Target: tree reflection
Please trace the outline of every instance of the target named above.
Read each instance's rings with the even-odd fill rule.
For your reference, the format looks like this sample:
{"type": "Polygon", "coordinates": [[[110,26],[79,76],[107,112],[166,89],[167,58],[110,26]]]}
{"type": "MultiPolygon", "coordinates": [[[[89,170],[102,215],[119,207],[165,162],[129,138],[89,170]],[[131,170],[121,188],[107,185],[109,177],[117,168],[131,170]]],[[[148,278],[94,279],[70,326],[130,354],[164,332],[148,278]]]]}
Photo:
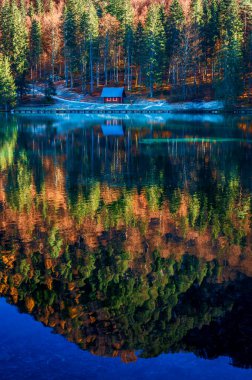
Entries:
{"type": "MultiPolygon", "coordinates": [[[[17,125],[13,123],[0,133],[3,151],[0,155],[0,293],[25,312],[32,314],[35,318],[85,349],[95,354],[121,358],[127,362],[136,360],[138,355],[148,358],[167,352],[192,351],[201,356],[211,358],[215,355],[229,355],[236,366],[251,367],[250,325],[252,276],[251,189],[247,177],[246,162],[252,151],[247,145],[238,147],[230,143],[221,151],[218,147],[207,144],[187,144],[179,146],[141,147],[138,141],[150,133],[149,128],[124,128],[122,136],[102,136],[100,127],[96,125],[86,129],[75,129],[70,133],[57,135],[49,122],[35,133],[28,125],[17,125]]],[[[170,128],[157,126],[151,133],[158,138],[171,134],[170,128]]]]}

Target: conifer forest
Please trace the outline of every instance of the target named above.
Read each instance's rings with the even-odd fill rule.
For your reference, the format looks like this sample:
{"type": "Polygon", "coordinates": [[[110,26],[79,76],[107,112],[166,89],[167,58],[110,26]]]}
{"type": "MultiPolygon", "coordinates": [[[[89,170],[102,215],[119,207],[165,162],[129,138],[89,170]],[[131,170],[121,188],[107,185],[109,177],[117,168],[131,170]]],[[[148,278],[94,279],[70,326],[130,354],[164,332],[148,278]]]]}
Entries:
{"type": "Polygon", "coordinates": [[[252,380],[252,35],[252,0],[0,0],[0,380],[252,380]]]}
{"type": "Polygon", "coordinates": [[[54,91],[54,83],[63,80],[66,86],[82,94],[97,94],[102,86],[123,86],[131,94],[136,94],[146,97],[162,97],[171,101],[219,99],[232,103],[239,101],[251,102],[252,90],[252,0],[87,0],[0,0],[0,95],[2,104],[12,105],[26,93],[28,84],[40,82],[47,86],[47,92],[54,91]]]}

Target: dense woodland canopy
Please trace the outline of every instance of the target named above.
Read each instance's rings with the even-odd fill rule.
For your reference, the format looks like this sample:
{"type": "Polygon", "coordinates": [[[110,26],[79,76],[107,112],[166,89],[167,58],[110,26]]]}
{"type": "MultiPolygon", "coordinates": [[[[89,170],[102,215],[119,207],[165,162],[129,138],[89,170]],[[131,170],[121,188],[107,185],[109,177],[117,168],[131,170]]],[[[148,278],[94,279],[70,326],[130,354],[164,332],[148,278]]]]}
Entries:
{"type": "Polygon", "coordinates": [[[50,93],[53,82],[60,79],[65,80],[67,86],[76,88],[83,93],[93,93],[103,85],[125,85],[128,90],[142,94],[169,96],[171,100],[199,99],[209,97],[221,98],[231,103],[241,96],[247,98],[251,95],[252,49],[252,5],[250,0],[159,0],[155,1],[145,0],[45,0],[0,0],[0,81],[1,103],[5,105],[13,105],[13,88],[20,95],[24,94],[26,85],[30,81],[50,82],[46,89],[50,93]]]}

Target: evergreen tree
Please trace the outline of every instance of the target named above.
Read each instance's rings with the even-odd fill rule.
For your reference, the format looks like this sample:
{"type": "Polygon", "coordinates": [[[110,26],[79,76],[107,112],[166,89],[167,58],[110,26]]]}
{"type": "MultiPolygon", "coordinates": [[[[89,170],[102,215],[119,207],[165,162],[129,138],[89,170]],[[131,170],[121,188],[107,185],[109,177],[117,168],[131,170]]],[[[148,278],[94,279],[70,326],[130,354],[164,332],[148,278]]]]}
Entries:
{"type": "Polygon", "coordinates": [[[33,18],[32,23],[30,37],[30,57],[31,75],[31,79],[33,79],[33,75],[32,70],[35,68],[37,72],[37,67],[39,62],[40,56],[42,52],[42,42],[41,27],[39,21],[33,18]]]}
{"type": "Polygon", "coordinates": [[[217,0],[211,0],[209,4],[209,0],[203,0],[203,9],[202,22],[200,31],[202,40],[202,47],[205,57],[206,61],[207,57],[212,58],[214,54],[216,42],[219,36],[218,17],[218,13],[219,9],[218,5],[217,0]]]}
{"type": "Polygon", "coordinates": [[[125,54],[125,73],[124,77],[127,84],[129,90],[131,89],[132,81],[132,68],[131,68],[133,56],[133,10],[131,0],[109,0],[107,7],[107,11],[112,15],[116,17],[120,23],[122,33],[121,40],[122,40],[125,54]]]}
{"type": "Polygon", "coordinates": [[[244,57],[245,75],[246,73],[245,80],[245,84],[249,99],[250,100],[252,96],[252,74],[251,76],[252,70],[252,2],[249,0],[241,0],[239,6],[240,4],[240,13],[242,21],[243,27],[243,32],[244,44],[243,49],[244,53],[244,57]]]}
{"type": "Polygon", "coordinates": [[[46,84],[45,89],[45,94],[46,98],[48,101],[52,100],[52,96],[56,95],[56,89],[52,80],[53,79],[49,79],[46,84]]]}
{"type": "Polygon", "coordinates": [[[241,93],[242,89],[242,74],[244,70],[243,63],[243,57],[242,46],[243,38],[242,25],[238,7],[236,0],[222,0],[220,11],[220,48],[218,52],[218,65],[217,63],[218,73],[216,87],[216,94],[218,98],[224,99],[225,103],[232,104],[241,93]]]}
{"type": "Polygon", "coordinates": [[[169,57],[171,57],[174,51],[179,47],[180,41],[180,34],[183,28],[184,19],[184,15],[182,7],[179,1],[180,0],[173,0],[170,6],[169,13],[166,24],[167,44],[167,52],[169,57]]]}
{"type": "Polygon", "coordinates": [[[154,83],[160,83],[162,79],[164,67],[163,66],[163,61],[165,54],[165,30],[162,21],[161,17],[162,15],[160,6],[156,4],[152,4],[149,9],[148,15],[147,16],[144,34],[145,36],[145,62],[146,60],[145,69],[148,81],[148,85],[150,94],[150,97],[153,97],[154,91],[154,83]]]}
{"type": "Polygon", "coordinates": [[[34,3],[30,3],[28,11],[28,15],[32,20],[34,16],[35,14],[35,12],[33,4],[34,3]]]}
{"type": "Polygon", "coordinates": [[[8,56],[16,81],[19,91],[20,95],[22,95],[25,79],[25,75],[27,68],[28,38],[25,20],[25,16],[14,1],[10,5],[7,1],[2,8],[1,17],[0,29],[1,35],[1,50],[4,55],[8,56]]]}
{"type": "Polygon", "coordinates": [[[125,0],[108,0],[107,7],[107,12],[114,16],[120,21],[124,20],[123,19],[123,7],[125,0]]]}
{"type": "Polygon", "coordinates": [[[197,92],[197,73],[199,70],[200,62],[202,54],[201,51],[200,40],[198,28],[195,28],[195,25],[191,24],[188,21],[184,26],[180,36],[181,42],[178,50],[178,54],[180,58],[180,84],[182,92],[181,95],[183,100],[185,101],[187,96],[187,79],[189,76],[194,77],[194,86],[193,88],[195,96],[197,92]]]}
{"type": "Polygon", "coordinates": [[[192,0],[190,4],[190,17],[192,21],[193,24],[199,26],[202,24],[203,12],[203,5],[202,0],[192,0]]]}
{"type": "Polygon", "coordinates": [[[167,61],[167,67],[169,71],[169,80],[172,84],[171,90],[173,95],[175,89],[176,89],[179,76],[179,65],[181,58],[179,51],[181,44],[181,34],[183,30],[185,17],[184,16],[183,10],[179,0],[173,0],[170,6],[168,16],[166,22],[166,39],[167,61]]]}
{"type": "Polygon", "coordinates": [[[144,60],[144,55],[143,53],[145,48],[144,37],[144,29],[142,23],[139,22],[135,31],[134,36],[134,41],[133,52],[134,56],[133,58],[136,69],[135,80],[135,87],[136,87],[142,84],[142,77],[144,64],[145,58],[144,60]]]}
{"type": "Polygon", "coordinates": [[[14,70],[18,77],[24,76],[27,66],[28,41],[28,36],[25,23],[25,19],[22,16],[22,14],[17,5],[13,2],[11,11],[12,13],[12,29],[11,33],[12,37],[12,47],[11,45],[12,51],[11,61],[14,70]]]}
{"type": "Polygon", "coordinates": [[[126,69],[126,75],[125,75],[128,88],[128,90],[131,90],[132,83],[131,78],[132,77],[131,72],[131,67],[133,51],[132,52],[133,44],[133,11],[132,7],[131,2],[130,0],[126,0],[122,1],[122,16],[121,14],[123,30],[124,38],[125,57],[126,63],[125,67],[126,69]]]}
{"type": "Polygon", "coordinates": [[[36,0],[35,3],[35,10],[37,15],[42,15],[44,12],[44,4],[42,0],[36,0]]]}
{"type": "Polygon", "coordinates": [[[25,0],[20,0],[20,10],[23,18],[25,18],[27,14],[27,12],[25,0]]]}
{"type": "MultiPolygon", "coordinates": [[[[203,35],[204,15],[205,8],[204,7],[205,3],[204,0],[192,0],[190,6],[190,22],[186,25],[185,29],[187,32],[183,35],[187,38],[183,38],[184,46],[186,46],[185,42],[190,43],[187,49],[186,60],[184,55],[182,56],[183,66],[182,64],[183,69],[184,69],[186,65],[191,67],[192,74],[194,78],[194,92],[196,95],[197,89],[197,71],[199,74],[201,66],[205,68],[205,75],[207,72],[207,61],[206,56],[202,56],[202,50],[204,51],[204,44],[205,44],[203,35]],[[185,66],[185,61],[187,63],[185,66]]],[[[183,92],[183,99],[185,99],[186,93],[186,79],[184,75],[188,76],[187,75],[185,70],[182,70],[183,72],[183,86],[182,84],[183,92]]],[[[209,17],[209,12],[207,8],[207,17],[209,17]]]]}
{"type": "Polygon", "coordinates": [[[99,28],[99,22],[97,12],[93,2],[90,2],[88,9],[89,13],[88,14],[88,22],[89,36],[88,40],[89,44],[89,51],[90,71],[90,92],[93,93],[94,89],[93,67],[94,65],[94,52],[96,47],[97,47],[99,28]]]}
{"type": "Polygon", "coordinates": [[[4,55],[0,54],[0,105],[3,106],[7,111],[10,107],[14,107],[16,103],[16,89],[15,82],[13,76],[11,72],[10,64],[8,58],[3,56],[4,55]]]}
{"type": "Polygon", "coordinates": [[[76,1],[72,0],[68,0],[65,7],[64,14],[63,30],[64,36],[64,43],[65,65],[65,71],[66,83],[68,86],[68,72],[70,75],[70,83],[71,89],[73,86],[73,75],[74,71],[78,69],[78,59],[79,55],[78,42],[79,17],[80,10],[76,1]]]}
{"type": "Polygon", "coordinates": [[[0,34],[1,36],[0,41],[0,45],[1,51],[4,55],[10,57],[11,59],[12,49],[12,43],[11,43],[13,35],[13,22],[11,8],[11,7],[8,1],[4,2],[1,8],[0,17],[0,34]]]}
{"type": "Polygon", "coordinates": [[[97,48],[99,29],[99,22],[97,12],[95,7],[92,1],[89,1],[86,7],[86,11],[83,16],[83,30],[85,33],[87,42],[87,46],[89,57],[89,63],[90,85],[90,93],[92,94],[94,90],[94,76],[95,54],[96,50],[97,52],[97,48]]]}
{"type": "Polygon", "coordinates": [[[229,102],[234,102],[244,89],[244,95],[252,93],[252,4],[250,0],[191,0],[187,17],[183,14],[182,0],[171,0],[169,9],[165,9],[165,1],[146,2],[147,13],[131,0],[66,0],[62,2],[54,0],[12,0],[0,1],[0,52],[8,58],[19,93],[23,92],[28,69],[33,80],[39,63],[40,77],[48,77],[48,69],[54,82],[54,72],[62,73],[62,68],[64,63],[66,84],[73,87],[74,81],[81,82],[83,93],[86,93],[87,86],[90,82],[90,93],[94,91],[95,80],[98,88],[101,79],[105,85],[111,82],[118,84],[124,82],[131,91],[133,79],[135,87],[146,82],[152,96],[156,84],[164,84],[166,77],[171,85],[171,96],[180,96],[183,88],[183,99],[186,95],[195,96],[203,96],[211,83],[216,92],[216,96],[229,102]]]}

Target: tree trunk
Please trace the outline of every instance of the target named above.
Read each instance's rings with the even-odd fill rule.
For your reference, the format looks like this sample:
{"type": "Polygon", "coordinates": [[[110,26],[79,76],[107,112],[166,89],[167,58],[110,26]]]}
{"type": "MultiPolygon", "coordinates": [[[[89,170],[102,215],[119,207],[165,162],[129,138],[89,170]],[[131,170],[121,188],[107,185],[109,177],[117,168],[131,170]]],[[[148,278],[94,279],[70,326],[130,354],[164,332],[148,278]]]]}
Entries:
{"type": "Polygon", "coordinates": [[[150,68],[150,79],[149,83],[150,89],[150,96],[152,99],[153,95],[153,68],[151,63],[150,68]]]}
{"type": "Polygon", "coordinates": [[[127,65],[127,81],[128,89],[130,92],[131,88],[131,67],[130,52],[130,46],[128,46],[128,50],[127,65]]]}
{"type": "Polygon", "coordinates": [[[104,75],[105,85],[109,84],[108,83],[108,71],[107,66],[108,56],[108,52],[109,40],[108,31],[106,34],[105,43],[104,60],[104,75]]]}
{"type": "Polygon", "coordinates": [[[66,48],[64,45],[64,66],[65,80],[65,84],[67,88],[68,86],[68,64],[67,59],[66,48]]]}
{"type": "Polygon", "coordinates": [[[94,84],[93,67],[93,40],[91,35],[90,37],[90,93],[92,94],[94,90],[94,84]]]}
{"type": "Polygon", "coordinates": [[[100,81],[100,64],[101,63],[97,62],[96,73],[96,81],[97,87],[99,87],[100,81]]]}
{"type": "Polygon", "coordinates": [[[51,77],[52,75],[52,81],[54,84],[55,68],[55,33],[53,28],[52,31],[52,53],[51,58],[52,72],[51,77]]]}

